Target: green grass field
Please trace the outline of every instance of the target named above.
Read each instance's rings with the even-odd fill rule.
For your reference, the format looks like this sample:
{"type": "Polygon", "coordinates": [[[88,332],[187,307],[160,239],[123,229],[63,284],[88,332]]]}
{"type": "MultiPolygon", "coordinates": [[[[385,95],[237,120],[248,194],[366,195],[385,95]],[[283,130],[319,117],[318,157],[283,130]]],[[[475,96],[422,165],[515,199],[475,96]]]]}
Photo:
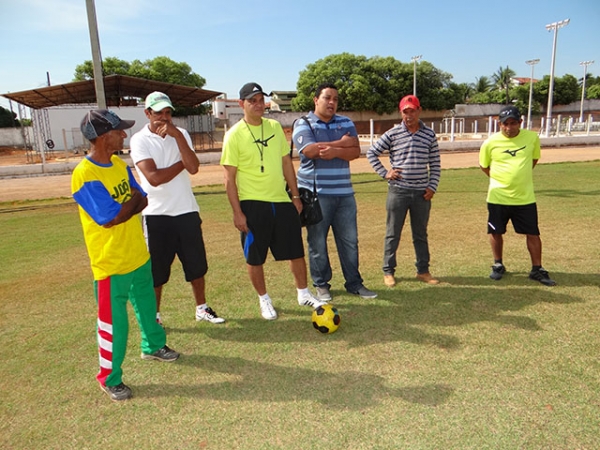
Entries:
{"type": "Polygon", "coordinates": [[[134,399],[116,405],[100,390],[96,381],[95,307],[91,273],[75,205],[69,200],[0,204],[0,314],[2,347],[0,417],[0,447],[4,449],[199,449],[594,449],[599,447],[600,407],[600,346],[599,249],[596,226],[600,223],[600,162],[538,165],[535,175],[545,266],[559,285],[550,289],[527,279],[530,263],[523,236],[507,233],[504,262],[509,272],[499,283],[488,278],[492,258],[485,230],[487,177],[477,169],[445,170],[433,206],[429,231],[433,273],[444,282],[434,287],[414,281],[414,257],[408,224],[398,253],[397,288],[385,289],[380,268],[384,229],[386,184],[372,175],[354,176],[358,202],[361,269],[366,285],[379,293],[378,299],[366,301],[345,293],[335,250],[331,250],[334,270],[332,293],[343,320],[338,332],[324,336],[312,329],[310,309],[298,307],[287,263],[267,262],[267,284],[281,317],[272,323],[261,319],[256,296],[247,277],[238,237],[222,185],[197,190],[210,266],[207,282],[208,303],[228,321],[220,326],[194,322],[191,288],[185,283],[178,264],[164,292],[163,313],[169,344],[183,354],[173,365],[140,360],[138,325],[132,322],[123,379],[134,391],[134,399]]]}

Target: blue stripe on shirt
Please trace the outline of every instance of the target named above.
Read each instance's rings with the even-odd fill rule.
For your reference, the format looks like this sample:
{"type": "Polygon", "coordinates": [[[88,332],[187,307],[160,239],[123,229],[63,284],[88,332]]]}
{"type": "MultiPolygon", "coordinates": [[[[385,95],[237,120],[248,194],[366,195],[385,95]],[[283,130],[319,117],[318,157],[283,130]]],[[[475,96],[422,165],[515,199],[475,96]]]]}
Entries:
{"type": "Polygon", "coordinates": [[[319,142],[332,142],[340,139],[347,134],[356,138],[357,133],[353,122],[346,116],[334,115],[329,122],[322,121],[312,111],[306,116],[310,122],[310,127],[304,119],[300,119],[294,127],[293,136],[294,143],[300,155],[301,163],[297,174],[298,186],[313,190],[313,167],[316,167],[317,190],[320,195],[343,196],[354,194],[351,182],[349,162],[338,158],[327,160],[318,159],[312,160],[303,155],[302,150],[309,145],[319,142]]]}

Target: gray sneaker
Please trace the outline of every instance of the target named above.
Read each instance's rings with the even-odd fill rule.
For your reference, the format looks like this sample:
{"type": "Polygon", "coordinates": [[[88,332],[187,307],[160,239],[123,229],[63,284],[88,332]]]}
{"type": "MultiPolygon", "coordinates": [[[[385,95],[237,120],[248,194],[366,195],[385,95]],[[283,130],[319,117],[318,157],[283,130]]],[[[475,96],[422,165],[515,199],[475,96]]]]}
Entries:
{"type": "Polygon", "coordinates": [[[370,290],[363,285],[356,291],[351,293],[359,296],[364,299],[372,299],[377,298],[378,294],[373,291],[370,290]]]}
{"type": "Polygon", "coordinates": [[[141,358],[144,360],[157,360],[163,362],[172,362],[178,359],[180,355],[179,353],[171,349],[166,345],[152,354],[141,353],[141,358]]]}
{"type": "Polygon", "coordinates": [[[112,386],[100,385],[101,389],[108,395],[111,400],[116,401],[121,401],[126,400],[132,397],[132,392],[130,388],[123,383],[118,384],[120,385],[112,386]]]}
{"type": "Polygon", "coordinates": [[[317,298],[321,301],[327,302],[332,300],[331,292],[327,286],[317,286],[316,289],[317,298]]]}
{"type": "Polygon", "coordinates": [[[529,278],[533,280],[538,281],[546,286],[555,286],[556,282],[549,277],[549,273],[544,268],[540,267],[540,268],[534,271],[530,271],[529,278]]]}
{"type": "Polygon", "coordinates": [[[505,266],[501,263],[495,263],[491,266],[492,270],[492,271],[489,276],[492,279],[497,281],[501,279],[506,272],[506,270],[505,266]]]}

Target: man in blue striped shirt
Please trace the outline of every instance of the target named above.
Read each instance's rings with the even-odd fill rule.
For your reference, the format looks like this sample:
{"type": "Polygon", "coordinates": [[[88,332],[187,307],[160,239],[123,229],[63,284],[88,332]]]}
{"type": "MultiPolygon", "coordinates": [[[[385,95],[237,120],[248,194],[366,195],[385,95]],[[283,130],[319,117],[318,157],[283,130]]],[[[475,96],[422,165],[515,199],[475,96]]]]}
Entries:
{"type": "Polygon", "coordinates": [[[314,99],[315,110],[297,122],[293,132],[293,139],[300,156],[301,164],[297,174],[298,186],[312,191],[315,182],[324,220],[314,225],[307,226],[307,241],[311,276],[320,301],[331,301],[330,284],[332,273],[327,246],[327,238],[330,227],[333,232],[347,291],[363,298],[376,298],[377,294],[365,287],[359,271],[357,225],[357,209],[350,174],[349,162],[360,156],[360,147],[355,127],[352,121],[347,117],[336,114],[338,103],[338,89],[332,84],[323,84],[317,88],[314,99]]]}
{"type": "Polygon", "coordinates": [[[399,106],[403,121],[385,133],[372,145],[367,153],[368,160],[376,172],[387,181],[389,186],[386,204],[387,213],[386,232],[384,243],[384,260],[383,264],[384,284],[389,287],[394,287],[396,283],[394,275],[397,262],[396,254],[407,213],[410,212],[410,221],[416,258],[417,279],[428,284],[438,284],[439,280],[435,279],[429,272],[430,254],[428,244],[427,228],[431,206],[431,201],[437,189],[441,171],[439,149],[435,133],[420,120],[421,107],[418,98],[412,95],[406,95],[400,102],[399,106]],[[388,171],[379,158],[385,151],[389,152],[390,166],[388,171]]]}

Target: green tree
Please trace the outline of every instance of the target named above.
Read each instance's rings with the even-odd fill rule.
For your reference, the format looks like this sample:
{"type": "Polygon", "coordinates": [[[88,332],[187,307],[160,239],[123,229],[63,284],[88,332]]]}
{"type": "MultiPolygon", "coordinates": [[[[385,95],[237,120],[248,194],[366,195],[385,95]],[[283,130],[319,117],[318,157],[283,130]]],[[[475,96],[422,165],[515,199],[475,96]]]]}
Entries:
{"type": "MultiPolygon", "coordinates": [[[[193,72],[190,66],[184,62],[176,62],[165,56],[160,56],[145,61],[135,60],[130,63],[115,57],[108,57],[103,60],[102,66],[104,76],[111,75],[127,75],[145,79],[201,88],[206,84],[206,79],[193,72]]],[[[74,81],[90,80],[94,78],[92,61],[88,60],[75,67],[75,76],[74,81]]],[[[183,107],[175,105],[176,109],[173,116],[182,116],[200,114],[205,114],[209,111],[210,107],[206,105],[200,105],[196,107],[183,107]]]]}
{"type": "Polygon", "coordinates": [[[496,89],[493,89],[487,92],[473,94],[469,99],[468,103],[473,104],[487,104],[494,103],[496,104],[505,103],[506,95],[505,91],[496,89]]]}
{"type": "Polygon", "coordinates": [[[318,86],[323,83],[332,83],[337,86],[340,99],[338,106],[339,111],[345,111],[352,110],[350,103],[350,99],[347,97],[348,91],[355,80],[351,79],[353,74],[360,74],[360,71],[356,68],[360,68],[367,59],[363,56],[357,56],[347,53],[343,53],[336,55],[330,55],[311,64],[307,65],[306,69],[300,72],[297,84],[297,89],[298,95],[292,101],[292,109],[296,111],[305,111],[312,110],[314,106],[313,100],[315,91],[318,86]]]}
{"type": "Polygon", "coordinates": [[[448,87],[449,91],[450,89],[451,101],[455,104],[465,104],[473,93],[473,89],[471,85],[467,83],[462,83],[458,84],[451,82],[448,87]]]}
{"type": "MultiPolygon", "coordinates": [[[[115,57],[108,57],[103,60],[102,65],[104,75],[130,75],[130,63],[119,59],[115,57]]],[[[90,80],[94,78],[93,68],[93,64],[91,60],[87,60],[75,68],[74,81],[79,81],[90,80]]]]}
{"type": "MultiPolygon", "coordinates": [[[[529,97],[530,85],[531,84],[527,83],[516,87],[511,90],[511,94],[514,100],[513,102],[516,107],[524,114],[528,111],[529,105],[529,97]]],[[[536,100],[535,96],[532,96],[532,114],[535,115],[540,114],[542,103],[536,100]]],[[[533,92],[535,92],[537,82],[532,86],[534,87],[533,92]]]]}
{"type": "MultiPolygon", "coordinates": [[[[568,74],[562,77],[555,77],[554,82],[553,105],[565,105],[579,100],[581,93],[577,78],[568,74]]],[[[550,79],[549,75],[545,75],[541,80],[534,84],[534,99],[542,104],[547,104],[548,99],[550,79]]]]}
{"type": "Polygon", "coordinates": [[[585,99],[600,99],[600,76],[594,77],[590,72],[586,78],[586,88],[585,99]]]}
{"type": "MultiPolygon", "coordinates": [[[[460,86],[451,82],[452,75],[437,68],[427,61],[424,61],[417,65],[417,93],[422,105],[424,109],[440,111],[443,110],[453,109],[456,103],[457,96],[461,94],[454,92],[453,87],[460,86]]],[[[412,87],[409,92],[403,92],[402,96],[412,92],[412,87]]],[[[412,75],[410,79],[412,83],[412,75]]]]}
{"type": "MultiPolygon", "coordinates": [[[[192,71],[191,67],[186,62],[176,62],[165,56],[161,56],[145,61],[135,60],[130,63],[115,57],[108,57],[104,59],[102,64],[104,76],[113,74],[133,76],[146,79],[202,88],[206,83],[205,79],[192,71]]],[[[76,67],[74,81],[89,80],[94,78],[92,61],[88,60],[76,67]]]]}
{"type": "Polygon", "coordinates": [[[581,96],[581,88],[576,77],[567,73],[564,77],[555,78],[554,96],[553,101],[556,104],[565,105],[580,100],[581,96]]]}
{"type": "Polygon", "coordinates": [[[16,118],[16,114],[7,109],[0,106],[0,128],[5,128],[19,126],[19,122],[16,118]]]}
{"type": "Polygon", "coordinates": [[[587,88],[586,86],[586,99],[600,99],[600,84],[595,84],[587,88]]]}
{"type": "MultiPolygon", "coordinates": [[[[392,57],[383,57],[377,56],[369,58],[348,53],[330,55],[309,65],[300,73],[297,85],[298,96],[292,100],[292,109],[296,111],[306,111],[314,108],[313,100],[316,87],[323,83],[332,83],[337,86],[340,97],[338,108],[341,111],[374,111],[379,114],[397,112],[399,98],[412,92],[413,80],[413,64],[401,62],[392,57]]],[[[440,110],[453,108],[455,99],[464,97],[463,87],[451,83],[452,76],[436,68],[425,60],[417,66],[417,92],[424,109],[440,110]]]]}
{"type": "Polygon", "coordinates": [[[505,98],[504,103],[508,105],[511,101],[510,93],[510,89],[512,85],[512,78],[517,74],[507,66],[503,69],[501,66],[498,71],[491,76],[495,84],[500,90],[504,90],[505,94],[505,98]]]}
{"type": "Polygon", "coordinates": [[[491,90],[492,86],[492,84],[489,77],[485,76],[480,76],[482,77],[477,77],[475,82],[471,84],[472,89],[474,94],[481,93],[485,93],[491,90]]]}

